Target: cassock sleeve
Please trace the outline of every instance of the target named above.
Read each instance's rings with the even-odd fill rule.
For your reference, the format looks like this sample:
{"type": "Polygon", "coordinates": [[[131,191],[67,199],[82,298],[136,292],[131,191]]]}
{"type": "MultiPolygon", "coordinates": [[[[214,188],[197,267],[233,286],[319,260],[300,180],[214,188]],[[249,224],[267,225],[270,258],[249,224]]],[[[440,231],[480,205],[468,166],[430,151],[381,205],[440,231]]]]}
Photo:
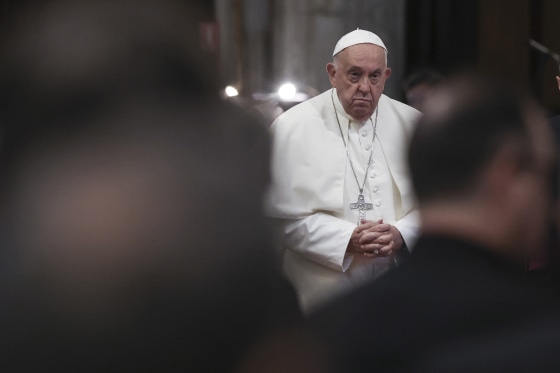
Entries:
{"type": "Polygon", "coordinates": [[[331,131],[325,127],[325,122],[319,113],[309,101],[295,107],[275,120],[271,127],[271,133],[273,138],[272,171],[272,183],[267,200],[267,215],[280,223],[280,230],[285,248],[314,262],[338,271],[346,271],[352,261],[352,255],[346,256],[346,249],[355,224],[335,216],[341,209],[343,201],[344,172],[346,161],[346,153],[337,131],[331,131]]]}
{"type": "Polygon", "coordinates": [[[393,224],[399,231],[409,251],[414,245],[419,234],[420,218],[415,206],[416,200],[410,180],[410,175],[406,158],[409,143],[415,126],[420,116],[419,112],[408,106],[384,96],[378,101],[381,107],[379,117],[380,122],[392,123],[390,126],[379,127],[378,134],[391,174],[399,193],[399,198],[395,200],[396,215],[400,217],[393,224]]]}
{"type": "Polygon", "coordinates": [[[353,255],[346,255],[346,250],[353,231],[356,226],[354,224],[325,213],[316,213],[305,218],[287,221],[284,225],[285,241],[286,247],[311,260],[335,270],[343,272],[347,270],[353,259],[353,255]]]}
{"type": "Polygon", "coordinates": [[[397,221],[394,226],[399,230],[409,252],[416,242],[419,233],[420,219],[418,211],[414,209],[401,219],[397,221]]]}

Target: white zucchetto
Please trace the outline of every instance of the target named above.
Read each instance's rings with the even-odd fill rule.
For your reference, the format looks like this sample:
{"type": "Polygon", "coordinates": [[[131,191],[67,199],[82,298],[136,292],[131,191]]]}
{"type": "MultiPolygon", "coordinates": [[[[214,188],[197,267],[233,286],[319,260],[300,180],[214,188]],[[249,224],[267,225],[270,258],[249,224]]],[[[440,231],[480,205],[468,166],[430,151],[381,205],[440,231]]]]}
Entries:
{"type": "Polygon", "coordinates": [[[387,49],[384,44],[380,37],[375,34],[371,32],[366,30],[357,29],[350,32],[343,36],[337,43],[333,52],[333,57],[344,49],[357,44],[365,44],[363,43],[373,44],[382,47],[387,53],[387,49]]]}

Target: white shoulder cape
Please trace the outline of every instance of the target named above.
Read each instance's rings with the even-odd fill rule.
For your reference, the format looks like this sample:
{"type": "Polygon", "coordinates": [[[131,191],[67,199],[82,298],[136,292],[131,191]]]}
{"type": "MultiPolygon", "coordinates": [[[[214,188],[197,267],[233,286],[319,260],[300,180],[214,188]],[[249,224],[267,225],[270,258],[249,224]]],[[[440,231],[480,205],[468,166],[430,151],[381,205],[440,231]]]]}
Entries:
{"type": "MultiPolygon", "coordinates": [[[[331,99],[331,89],[292,108],[277,118],[271,126],[271,131],[273,138],[272,163],[272,182],[267,201],[267,215],[277,218],[288,219],[300,219],[317,212],[325,212],[342,218],[343,210],[343,199],[344,175],[346,164],[346,152],[331,99]]],[[[399,220],[414,209],[414,197],[408,175],[408,169],[406,160],[407,148],[414,126],[420,114],[418,111],[404,104],[382,95],[378,104],[378,121],[377,136],[383,148],[390,171],[400,193],[402,205],[399,220]]]]}

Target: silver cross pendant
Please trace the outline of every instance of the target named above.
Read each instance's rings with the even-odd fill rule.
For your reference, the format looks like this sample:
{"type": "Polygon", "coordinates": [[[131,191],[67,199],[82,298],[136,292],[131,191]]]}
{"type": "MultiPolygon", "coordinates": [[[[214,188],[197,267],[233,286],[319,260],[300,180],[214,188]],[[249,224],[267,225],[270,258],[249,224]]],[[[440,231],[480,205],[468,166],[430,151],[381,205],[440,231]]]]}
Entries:
{"type": "Polygon", "coordinates": [[[373,204],[369,203],[365,203],[365,201],[364,197],[361,193],[358,197],[358,201],[355,203],[351,203],[349,207],[353,210],[358,210],[359,212],[358,225],[361,225],[362,220],[365,219],[365,212],[368,210],[372,210],[373,208],[373,204]]]}

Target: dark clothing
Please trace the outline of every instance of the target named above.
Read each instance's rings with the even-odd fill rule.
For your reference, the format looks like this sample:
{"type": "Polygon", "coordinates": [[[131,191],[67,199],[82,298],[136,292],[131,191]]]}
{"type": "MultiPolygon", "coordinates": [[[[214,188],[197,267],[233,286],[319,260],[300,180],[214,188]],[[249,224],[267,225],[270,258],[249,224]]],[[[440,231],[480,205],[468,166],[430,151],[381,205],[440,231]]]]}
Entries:
{"type": "Polygon", "coordinates": [[[547,298],[535,292],[523,292],[523,266],[493,254],[481,247],[470,243],[449,238],[424,236],[420,238],[409,259],[398,268],[373,283],[367,285],[320,311],[310,321],[310,327],[326,344],[334,359],[337,372],[355,372],[416,371],[420,369],[418,362],[423,361],[444,347],[489,333],[501,333],[522,320],[528,320],[548,303],[547,298]]]}
{"type": "MultiPolygon", "coordinates": [[[[541,257],[532,259],[529,263],[529,269],[527,279],[532,285],[546,288],[560,295],[560,234],[557,220],[553,218],[550,222],[548,241],[545,247],[544,253],[541,257]]],[[[556,205],[560,199],[560,116],[549,117],[550,126],[553,132],[556,146],[557,158],[555,171],[552,177],[552,190],[556,205]]]]}
{"type": "Polygon", "coordinates": [[[559,144],[560,144],[560,115],[556,116],[554,116],[549,118],[555,137],[556,143],[559,144]]]}

